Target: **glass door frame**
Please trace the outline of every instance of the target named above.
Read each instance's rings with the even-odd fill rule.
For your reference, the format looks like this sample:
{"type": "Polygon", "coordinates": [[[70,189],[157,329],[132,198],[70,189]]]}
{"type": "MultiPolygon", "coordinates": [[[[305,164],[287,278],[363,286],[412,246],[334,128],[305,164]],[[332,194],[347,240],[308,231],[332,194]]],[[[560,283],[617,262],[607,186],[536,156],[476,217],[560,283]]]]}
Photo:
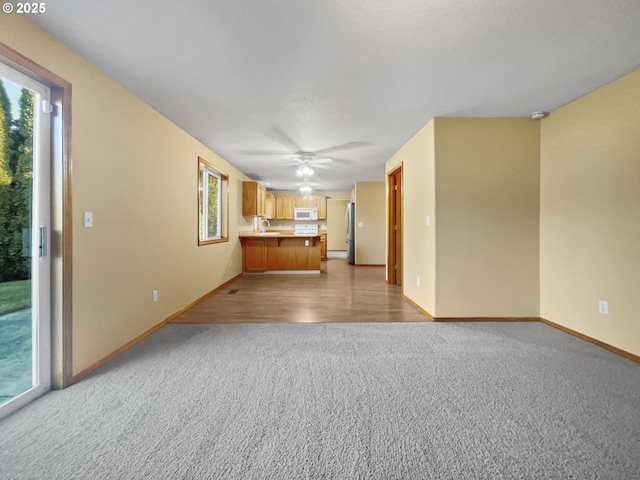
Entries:
{"type": "Polygon", "coordinates": [[[51,91],[47,86],[3,63],[0,63],[0,76],[17,85],[28,89],[34,93],[33,111],[33,135],[32,168],[33,174],[31,212],[31,287],[32,347],[32,387],[0,405],[0,419],[8,415],[49,390],[51,383],[51,263],[50,259],[51,229],[51,122],[51,91]]]}
{"type": "MultiPolygon", "coordinates": [[[[51,88],[53,112],[51,119],[51,234],[50,254],[51,264],[51,318],[51,363],[52,368],[51,389],[64,389],[82,378],[80,374],[74,376],[73,369],[73,233],[72,176],[73,171],[72,152],[72,84],[60,76],[0,41],[0,61],[51,88]]],[[[42,52],[37,58],[48,61],[47,52],[42,52]]]]}

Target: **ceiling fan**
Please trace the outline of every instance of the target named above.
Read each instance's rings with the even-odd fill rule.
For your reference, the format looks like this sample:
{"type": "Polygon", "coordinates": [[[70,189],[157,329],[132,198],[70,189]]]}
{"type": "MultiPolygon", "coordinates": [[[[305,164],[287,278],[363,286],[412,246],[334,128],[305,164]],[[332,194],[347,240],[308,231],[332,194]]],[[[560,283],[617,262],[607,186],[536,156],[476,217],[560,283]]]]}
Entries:
{"type": "MultiPolygon", "coordinates": [[[[293,163],[288,163],[282,164],[283,166],[296,165],[302,167],[303,170],[305,166],[306,167],[310,167],[324,169],[328,169],[331,167],[325,164],[332,162],[332,159],[324,157],[316,157],[316,154],[313,152],[305,151],[301,151],[289,156],[293,163]]],[[[302,172],[301,175],[310,174],[302,172]]]]}
{"type": "Polygon", "coordinates": [[[251,155],[281,157],[292,160],[290,163],[279,164],[285,166],[297,166],[296,172],[297,176],[305,180],[300,188],[302,193],[309,194],[312,189],[308,178],[313,175],[315,168],[326,170],[331,168],[328,164],[334,161],[339,162],[346,162],[338,157],[333,159],[319,156],[331,153],[346,150],[354,149],[369,146],[368,142],[357,141],[349,142],[313,151],[304,150],[281,130],[277,128],[273,128],[264,133],[266,136],[286,147],[297,152],[293,154],[280,151],[254,150],[238,150],[237,152],[243,155],[251,155]]]}

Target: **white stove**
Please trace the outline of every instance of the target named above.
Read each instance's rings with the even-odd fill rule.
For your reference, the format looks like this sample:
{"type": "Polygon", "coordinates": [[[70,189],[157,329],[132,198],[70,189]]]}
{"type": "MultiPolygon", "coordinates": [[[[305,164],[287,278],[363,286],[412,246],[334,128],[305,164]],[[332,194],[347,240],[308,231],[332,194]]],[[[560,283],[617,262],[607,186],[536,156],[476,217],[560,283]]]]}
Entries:
{"type": "Polygon", "coordinates": [[[294,227],[294,235],[318,235],[319,229],[318,224],[308,224],[296,223],[294,227]]]}

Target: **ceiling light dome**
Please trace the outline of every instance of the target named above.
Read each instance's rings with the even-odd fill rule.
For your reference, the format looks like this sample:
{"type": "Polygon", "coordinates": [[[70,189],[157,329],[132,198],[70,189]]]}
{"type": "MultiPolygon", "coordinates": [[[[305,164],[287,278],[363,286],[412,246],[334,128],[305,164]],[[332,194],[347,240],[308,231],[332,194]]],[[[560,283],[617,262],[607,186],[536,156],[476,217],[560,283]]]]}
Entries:
{"type": "Polygon", "coordinates": [[[313,175],[314,171],[311,167],[307,165],[303,165],[298,168],[296,172],[298,176],[308,176],[313,175]]]}

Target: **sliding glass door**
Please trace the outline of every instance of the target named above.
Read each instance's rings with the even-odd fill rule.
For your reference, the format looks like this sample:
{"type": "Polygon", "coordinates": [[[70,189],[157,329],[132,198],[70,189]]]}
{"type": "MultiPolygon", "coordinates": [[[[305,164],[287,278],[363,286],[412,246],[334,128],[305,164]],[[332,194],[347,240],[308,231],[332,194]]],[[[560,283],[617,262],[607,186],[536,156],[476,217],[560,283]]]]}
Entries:
{"type": "Polygon", "coordinates": [[[0,62],[0,343],[0,419],[48,390],[50,385],[50,259],[49,255],[50,229],[50,89],[0,62]]]}

